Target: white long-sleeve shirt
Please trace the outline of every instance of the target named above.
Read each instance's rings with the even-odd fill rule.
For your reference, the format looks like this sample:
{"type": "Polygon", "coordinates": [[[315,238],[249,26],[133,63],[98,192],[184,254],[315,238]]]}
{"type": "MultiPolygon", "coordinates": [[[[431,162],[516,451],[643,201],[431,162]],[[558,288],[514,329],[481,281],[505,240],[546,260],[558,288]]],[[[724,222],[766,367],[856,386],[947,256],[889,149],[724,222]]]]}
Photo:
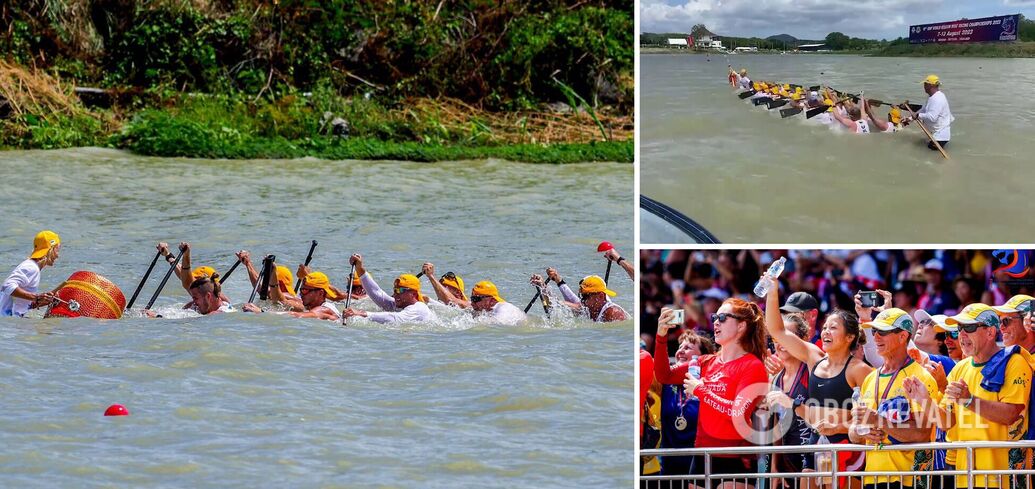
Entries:
{"type": "Polygon", "coordinates": [[[40,269],[36,261],[32,259],[26,259],[13,270],[0,287],[0,316],[23,316],[29,309],[32,301],[13,297],[12,295],[16,289],[20,288],[30,293],[37,293],[40,281],[40,269]]]}
{"type": "Polygon", "coordinates": [[[559,286],[559,290],[560,290],[565,301],[573,303],[580,303],[581,301],[580,297],[565,283],[565,284],[559,286]]]}
{"type": "Polygon", "coordinates": [[[369,297],[383,312],[371,312],[366,316],[369,320],[383,324],[402,323],[419,323],[435,320],[436,316],[426,304],[419,301],[400,310],[396,307],[394,297],[382,290],[369,274],[365,273],[360,279],[369,297]]]}
{"type": "Polygon", "coordinates": [[[495,323],[506,325],[515,325],[526,320],[527,316],[519,307],[507,302],[498,302],[488,314],[492,318],[495,323]]]}
{"type": "Polygon", "coordinates": [[[954,119],[951,113],[947,99],[943,92],[939,91],[930,96],[927,102],[917,114],[919,118],[927,127],[931,132],[935,140],[940,141],[950,141],[950,126],[954,119]]]}

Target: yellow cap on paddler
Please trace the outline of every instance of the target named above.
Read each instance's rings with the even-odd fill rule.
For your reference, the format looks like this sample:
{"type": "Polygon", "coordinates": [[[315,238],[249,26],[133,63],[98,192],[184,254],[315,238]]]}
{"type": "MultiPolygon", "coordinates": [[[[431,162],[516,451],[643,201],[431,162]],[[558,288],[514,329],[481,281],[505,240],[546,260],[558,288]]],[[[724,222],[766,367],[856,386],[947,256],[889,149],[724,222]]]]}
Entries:
{"type": "Polygon", "coordinates": [[[791,96],[792,99],[796,101],[801,99],[802,97],[802,95],[798,92],[794,92],[791,96]]]}
{"type": "Polygon", "coordinates": [[[602,278],[596,275],[591,275],[584,278],[580,283],[580,294],[598,293],[602,292],[612,297],[617,295],[614,291],[607,289],[606,284],[602,278]]]}
{"type": "Polygon", "coordinates": [[[47,255],[51,248],[60,244],[60,238],[54,231],[44,230],[37,234],[34,239],[34,250],[30,257],[32,259],[38,259],[47,255]]]}
{"type": "Polygon", "coordinates": [[[440,282],[442,285],[451,286],[459,290],[463,299],[466,300],[464,282],[460,276],[451,272],[446,274],[441,277],[440,282]]]}
{"type": "Polygon", "coordinates": [[[357,285],[361,285],[361,281],[360,277],[357,272],[353,272],[352,279],[352,283],[354,286],[357,285]]]}
{"type": "Polygon", "coordinates": [[[897,107],[893,107],[889,113],[889,118],[893,124],[898,124],[901,122],[901,111],[897,107]]]}
{"type": "Polygon", "coordinates": [[[940,85],[940,80],[938,76],[933,74],[931,74],[926,77],[923,82],[925,84],[936,85],[940,85]]]}
{"type": "Polygon", "coordinates": [[[471,293],[472,297],[477,296],[487,296],[492,297],[499,302],[506,302],[499,295],[496,285],[489,281],[481,281],[474,286],[471,293]]]}
{"type": "Polygon", "coordinates": [[[194,268],[191,274],[193,280],[197,280],[204,277],[211,277],[217,272],[214,268],[206,266],[199,266],[201,267],[194,268]]]}
{"type": "Polygon", "coordinates": [[[297,294],[293,287],[294,278],[292,273],[288,267],[280,265],[276,265],[276,275],[278,284],[283,285],[291,295],[297,295],[297,294]]]}
{"type": "Polygon", "coordinates": [[[330,282],[328,276],[321,272],[311,272],[306,275],[303,282],[306,287],[320,289],[324,290],[328,298],[335,301],[338,297],[330,286],[330,282]]]}
{"type": "Polygon", "coordinates": [[[425,303],[425,297],[420,292],[420,281],[414,274],[403,274],[398,276],[395,282],[396,288],[404,288],[411,289],[416,291],[418,300],[425,303]]]}
{"type": "Polygon", "coordinates": [[[780,91],[780,95],[783,97],[789,97],[790,95],[790,93],[785,89],[781,90],[780,91]]]}

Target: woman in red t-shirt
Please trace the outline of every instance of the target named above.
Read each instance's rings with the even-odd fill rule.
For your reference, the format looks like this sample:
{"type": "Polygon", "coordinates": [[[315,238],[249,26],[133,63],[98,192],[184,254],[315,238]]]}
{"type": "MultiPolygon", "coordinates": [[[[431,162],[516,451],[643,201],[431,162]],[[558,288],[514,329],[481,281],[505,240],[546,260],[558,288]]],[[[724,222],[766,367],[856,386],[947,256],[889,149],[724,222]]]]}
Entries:
{"type": "MultiPolygon", "coordinates": [[[[718,354],[701,356],[701,380],[688,375],[684,383],[685,389],[700,398],[697,438],[695,444],[697,448],[751,446],[751,417],[759,403],[768,391],[768,377],[763,362],[766,331],[762,312],[757,305],[737,298],[726,299],[711,319],[715,334],[715,341],[721,348],[718,354]]],[[[712,458],[711,473],[716,474],[757,474],[757,455],[717,455],[712,458]]],[[[721,489],[740,489],[753,488],[751,484],[731,482],[728,477],[724,483],[721,479],[712,481],[714,486],[722,483],[721,489]]],[[[703,460],[692,468],[693,474],[703,474],[703,460]]]]}

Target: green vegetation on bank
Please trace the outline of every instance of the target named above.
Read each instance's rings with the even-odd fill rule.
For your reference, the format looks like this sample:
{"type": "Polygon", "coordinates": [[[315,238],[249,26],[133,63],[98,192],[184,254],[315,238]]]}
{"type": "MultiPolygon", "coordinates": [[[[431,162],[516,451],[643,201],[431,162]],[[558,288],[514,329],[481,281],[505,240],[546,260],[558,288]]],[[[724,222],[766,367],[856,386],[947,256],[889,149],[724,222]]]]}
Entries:
{"type": "Polygon", "coordinates": [[[216,2],[193,0],[27,0],[0,9],[0,48],[0,147],[40,149],[104,144],[150,154],[208,157],[398,157],[428,161],[457,157],[497,157],[527,161],[575,161],[576,156],[594,160],[632,161],[633,57],[632,0],[555,0],[529,3],[515,0],[442,2],[437,0],[381,2],[282,0],[227,0],[216,2]],[[101,104],[84,107],[70,89],[74,86],[104,88],[101,104]],[[331,118],[347,122],[348,140],[332,134],[331,118]],[[41,92],[53,92],[46,103],[36,103],[41,92]]]}
{"type": "Polygon", "coordinates": [[[908,40],[904,43],[893,44],[873,54],[877,56],[932,57],[1035,57],[1035,42],[985,43],[933,44],[909,44],[908,40]]]}

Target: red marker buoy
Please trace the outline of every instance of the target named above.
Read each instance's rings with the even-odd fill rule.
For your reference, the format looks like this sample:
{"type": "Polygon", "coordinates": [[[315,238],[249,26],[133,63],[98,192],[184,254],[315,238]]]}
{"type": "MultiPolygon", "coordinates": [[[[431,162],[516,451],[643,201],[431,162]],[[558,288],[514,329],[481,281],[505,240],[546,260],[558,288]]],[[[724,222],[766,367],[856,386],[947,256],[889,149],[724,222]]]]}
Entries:
{"type": "Polygon", "coordinates": [[[114,404],[109,406],[105,412],[103,416],[125,416],[130,415],[128,411],[123,405],[119,404],[114,404]]]}
{"type": "Polygon", "coordinates": [[[607,241],[602,241],[598,246],[597,251],[600,252],[604,252],[613,249],[614,247],[611,243],[607,241]]]}

